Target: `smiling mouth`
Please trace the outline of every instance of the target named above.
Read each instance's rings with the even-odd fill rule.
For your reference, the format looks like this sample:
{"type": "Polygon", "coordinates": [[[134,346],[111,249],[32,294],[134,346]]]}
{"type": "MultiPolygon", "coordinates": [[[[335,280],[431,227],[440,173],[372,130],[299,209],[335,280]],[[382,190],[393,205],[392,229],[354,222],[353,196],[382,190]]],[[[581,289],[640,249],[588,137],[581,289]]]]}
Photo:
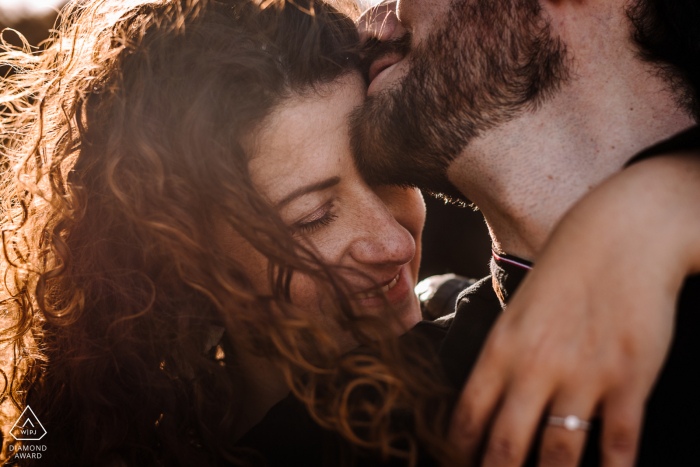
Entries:
{"type": "Polygon", "coordinates": [[[386,293],[398,284],[401,275],[400,271],[396,276],[386,285],[368,292],[361,293],[357,293],[354,297],[360,300],[364,299],[373,298],[381,295],[386,293]]]}

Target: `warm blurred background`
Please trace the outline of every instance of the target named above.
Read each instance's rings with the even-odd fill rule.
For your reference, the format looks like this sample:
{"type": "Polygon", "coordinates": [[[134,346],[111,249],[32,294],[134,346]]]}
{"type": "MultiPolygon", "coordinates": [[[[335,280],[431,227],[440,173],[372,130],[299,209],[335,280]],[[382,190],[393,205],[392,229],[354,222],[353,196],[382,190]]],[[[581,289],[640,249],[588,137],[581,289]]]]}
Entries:
{"type": "MultiPolygon", "coordinates": [[[[35,46],[48,37],[48,32],[53,26],[56,19],[58,10],[66,3],[66,0],[0,0],[0,28],[4,29],[9,27],[22,33],[26,38],[29,43],[35,46]]],[[[5,40],[15,45],[20,45],[19,40],[16,34],[8,31],[4,35],[5,40]]]]}
{"type": "MultiPolygon", "coordinates": [[[[450,272],[477,278],[487,275],[490,255],[490,243],[487,230],[481,214],[468,208],[458,208],[454,206],[447,206],[441,201],[426,197],[426,202],[428,209],[427,221],[423,238],[422,277],[450,272]]],[[[49,31],[53,26],[60,8],[67,0],[0,0],[0,29],[11,28],[20,32],[32,46],[37,46],[49,36],[49,31]]],[[[17,35],[10,31],[5,31],[3,37],[7,42],[17,45],[21,44],[17,35]]],[[[5,76],[8,71],[0,66],[0,76],[5,76]]],[[[373,0],[362,0],[364,4],[370,4],[373,0]]]]}

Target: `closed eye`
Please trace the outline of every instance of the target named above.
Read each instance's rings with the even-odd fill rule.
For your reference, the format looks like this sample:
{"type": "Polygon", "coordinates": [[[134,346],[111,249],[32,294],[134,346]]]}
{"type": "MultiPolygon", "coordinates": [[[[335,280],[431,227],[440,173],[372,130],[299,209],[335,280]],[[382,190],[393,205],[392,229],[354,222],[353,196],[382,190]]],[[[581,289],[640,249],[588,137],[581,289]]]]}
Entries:
{"type": "Polygon", "coordinates": [[[328,203],[309,216],[293,224],[294,230],[299,233],[309,233],[314,231],[321,227],[326,226],[333,222],[338,216],[332,212],[333,208],[333,203],[328,203]]]}

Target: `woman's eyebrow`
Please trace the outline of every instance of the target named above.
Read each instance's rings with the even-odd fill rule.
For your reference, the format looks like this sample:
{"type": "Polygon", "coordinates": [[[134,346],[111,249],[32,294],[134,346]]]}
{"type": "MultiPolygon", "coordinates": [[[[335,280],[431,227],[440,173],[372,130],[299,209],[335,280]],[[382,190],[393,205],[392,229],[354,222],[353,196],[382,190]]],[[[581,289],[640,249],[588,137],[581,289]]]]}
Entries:
{"type": "Polygon", "coordinates": [[[276,204],[278,209],[289,203],[293,200],[299,197],[312,192],[324,190],[336,185],[341,181],[340,177],[335,176],[316,183],[310,184],[296,189],[276,204]]]}

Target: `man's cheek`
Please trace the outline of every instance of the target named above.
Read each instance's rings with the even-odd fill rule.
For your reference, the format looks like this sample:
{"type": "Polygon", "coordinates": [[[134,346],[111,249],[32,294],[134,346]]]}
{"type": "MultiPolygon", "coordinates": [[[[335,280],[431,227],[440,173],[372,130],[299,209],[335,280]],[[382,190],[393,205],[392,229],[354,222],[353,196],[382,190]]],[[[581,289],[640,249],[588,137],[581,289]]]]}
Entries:
{"type": "Polygon", "coordinates": [[[449,10],[450,4],[450,0],[399,0],[397,7],[397,16],[402,26],[413,33],[414,37],[414,46],[426,39],[431,30],[436,29],[441,27],[446,19],[446,15],[449,10]]]}

